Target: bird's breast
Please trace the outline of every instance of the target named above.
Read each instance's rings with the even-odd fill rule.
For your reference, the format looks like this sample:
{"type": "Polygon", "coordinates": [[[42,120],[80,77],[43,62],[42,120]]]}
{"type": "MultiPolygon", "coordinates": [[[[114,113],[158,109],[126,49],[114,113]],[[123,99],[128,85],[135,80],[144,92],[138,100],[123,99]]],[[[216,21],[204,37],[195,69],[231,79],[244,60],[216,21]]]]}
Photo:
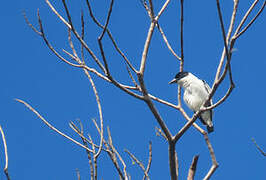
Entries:
{"type": "Polygon", "coordinates": [[[200,95],[199,97],[196,93],[192,93],[190,90],[186,90],[184,93],[183,100],[184,98],[184,101],[189,108],[193,111],[194,111],[194,112],[199,110],[204,102],[204,100],[200,95]]]}

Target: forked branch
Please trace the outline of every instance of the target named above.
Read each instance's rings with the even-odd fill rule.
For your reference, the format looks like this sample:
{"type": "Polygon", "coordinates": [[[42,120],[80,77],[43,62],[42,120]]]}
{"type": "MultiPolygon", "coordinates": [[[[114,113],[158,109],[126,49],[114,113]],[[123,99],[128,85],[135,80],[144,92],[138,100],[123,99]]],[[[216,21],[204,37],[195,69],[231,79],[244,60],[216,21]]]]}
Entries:
{"type": "Polygon", "coordinates": [[[21,103],[23,104],[30,110],[35,114],[36,114],[38,118],[39,118],[51,129],[60,135],[73,142],[74,143],[87,150],[90,152],[92,152],[94,151],[90,149],[85,146],[77,141],[73,139],[57,129],[53,126],[40,115],[34,108],[24,101],[19,99],[15,99],[16,101],[21,103]]]}

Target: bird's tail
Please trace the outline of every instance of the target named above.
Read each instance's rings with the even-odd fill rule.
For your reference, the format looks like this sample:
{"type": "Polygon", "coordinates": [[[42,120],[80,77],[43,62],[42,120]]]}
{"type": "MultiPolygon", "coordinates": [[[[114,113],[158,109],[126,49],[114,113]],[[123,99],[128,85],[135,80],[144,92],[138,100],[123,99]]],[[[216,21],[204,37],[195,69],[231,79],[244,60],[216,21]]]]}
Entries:
{"type": "Polygon", "coordinates": [[[208,126],[207,124],[207,129],[208,133],[210,133],[214,131],[214,127],[212,126],[208,126]]]}
{"type": "Polygon", "coordinates": [[[209,134],[210,133],[214,131],[214,129],[212,121],[212,112],[210,111],[204,111],[206,112],[202,112],[199,117],[199,118],[203,124],[207,126],[207,130],[209,134]]]}

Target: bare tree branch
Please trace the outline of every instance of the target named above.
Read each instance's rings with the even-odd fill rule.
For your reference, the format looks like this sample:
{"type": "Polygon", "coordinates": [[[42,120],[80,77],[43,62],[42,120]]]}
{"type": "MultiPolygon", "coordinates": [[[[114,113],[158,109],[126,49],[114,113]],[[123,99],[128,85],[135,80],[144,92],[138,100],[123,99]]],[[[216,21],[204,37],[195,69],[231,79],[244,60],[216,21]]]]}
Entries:
{"type": "Polygon", "coordinates": [[[166,136],[160,128],[156,127],[155,128],[156,136],[162,136],[167,142],[167,137],[166,136]]]}
{"type": "MultiPolygon", "coordinates": [[[[150,94],[149,93],[149,97],[154,100],[158,102],[173,108],[179,110],[188,122],[190,120],[189,116],[187,114],[184,110],[184,109],[177,105],[175,105],[162,99],[161,99],[150,94]]],[[[202,135],[204,131],[203,129],[202,129],[194,122],[193,125],[202,135]]],[[[203,111],[205,110],[204,108],[203,111]]]]}
{"type": "MultiPolygon", "coordinates": [[[[244,29],[243,27],[243,30],[236,35],[235,38],[237,38],[241,36],[254,22],[258,17],[264,9],[266,4],[266,1],[264,1],[264,2],[257,14],[255,16],[248,24],[244,29]]],[[[243,24],[244,23],[246,19],[244,16],[243,20],[243,24]]],[[[246,15],[248,16],[250,14],[249,10],[246,15]]],[[[252,6],[250,8],[252,11],[254,7],[252,6]]],[[[253,2],[255,3],[254,4],[256,3],[254,2],[258,2],[258,0],[253,2]]],[[[241,26],[241,23],[239,27],[241,28],[242,24],[241,26]]]]}
{"type": "MultiPolygon", "coordinates": [[[[86,138],[84,137],[83,130],[83,126],[81,122],[80,123],[80,129],[72,122],[69,123],[69,124],[72,129],[80,136],[82,140],[84,145],[87,147],[88,147],[88,143],[86,142],[91,142],[89,143],[93,145],[91,146],[94,146],[92,141],[90,141],[86,138]]],[[[90,172],[91,180],[94,180],[94,169],[92,161],[91,152],[90,153],[87,149],[86,151],[89,162],[90,172]]]]}
{"type": "MultiPolygon", "coordinates": [[[[96,152],[95,146],[96,147],[93,142],[92,138],[88,133],[88,136],[90,140],[92,143],[92,151],[93,149],[92,158],[93,163],[94,167],[93,165],[94,173],[94,174],[90,176],[96,180],[98,176],[98,168],[97,157],[95,156],[96,152]]],[[[100,134],[100,131],[99,132],[100,134]]]]}
{"type": "Polygon", "coordinates": [[[197,164],[199,156],[200,155],[197,155],[193,157],[192,163],[189,169],[187,180],[194,180],[194,178],[196,171],[197,164]]]}
{"type": "MultiPolygon", "coordinates": [[[[38,31],[35,33],[37,33],[41,36],[51,51],[60,59],[70,65],[75,67],[82,68],[94,73],[95,74],[105,80],[109,82],[111,82],[116,86],[130,95],[135,97],[139,99],[143,99],[143,97],[142,97],[137,94],[127,89],[135,89],[135,87],[126,86],[121,84],[116,81],[111,77],[108,78],[96,71],[95,69],[87,67],[86,65],[82,64],[74,64],[70,62],[61,56],[51,45],[45,35],[43,29],[42,23],[40,17],[38,12],[38,14],[39,24],[41,32],[40,30],[39,34],[38,31]]],[[[71,55],[71,54],[66,52],[65,50],[62,50],[74,59],[76,59],[76,61],[81,61],[77,59],[76,58],[78,57],[72,56],[71,55]]],[[[28,25],[34,29],[36,30],[30,23],[28,25]]],[[[29,22],[26,17],[25,15],[26,21],[27,22],[29,22]]],[[[82,45],[85,47],[85,46],[83,43],[82,45]]],[[[74,32],[73,30],[71,31],[74,32]]],[[[71,28],[73,29],[73,27],[71,28]]]]}
{"type": "Polygon", "coordinates": [[[107,127],[108,137],[108,141],[111,148],[111,150],[113,153],[113,157],[114,159],[116,154],[117,155],[124,168],[123,169],[123,173],[124,173],[122,177],[125,177],[122,179],[128,179],[128,175],[126,169],[126,165],[124,161],[113,145],[112,140],[111,134],[109,128],[110,127],[107,127]]]}
{"type": "Polygon", "coordinates": [[[147,37],[145,43],[142,55],[141,61],[141,65],[139,71],[139,73],[143,76],[145,68],[147,58],[147,54],[149,49],[149,46],[151,41],[152,35],[154,31],[155,23],[156,22],[152,21],[149,28],[147,37]]]}
{"type": "Polygon", "coordinates": [[[259,147],[254,138],[251,139],[257,148],[263,156],[266,156],[266,152],[265,152],[259,147]]]}
{"type": "Polygon", "coordinates": [[[64,6],[65,12],[66,12],[69,23],[69,24],[71,28],[70,28],[76,37],[89,53],[94,60],[104,73],[106,74],[106,70],[100,61],[93,52],[83,40],[77,32],[74,27],[72,21],[72,19],[67,6],[65,0],[62,0],[62,2],[64,6]]]}
{"type": "Polygon", "coordinates": [[[153,4],[152,0],[149,0],[150,9],[151,15],[151,20],[155,19],[154,18],[154,11],[153,4]]]}
{"type": "Polygon", "coordinates": [[[200,114],[201,112],[202,111],[197,111],[190,119],[181,129],[174,137],[173,140],[175,143],[181,138],[179,137],[183,137],[182,136],[192,125],[196,120],[200,114]]]}
{"type": "MultiPolygon", "coordinates": [[[[183,41],[184,37],[183,35],[184,25],[184,0],[180,0],[180,40],[181,54],[180,59],[181,57],[179,71],[182,72],[184,67],[184,39],[183,41]]],[[[181,88],[182,87],[178,86],[178,93],[177,97],[178,101],[178,106],[182,107],[181,100],[181,88]]]]}
{"type": "Polygon", "coordinates": [[[160,11],[158,13],[156,17],[155,18],[156,21],[158,21],[158,20],[167,7],[170,2],[170,0],[166,0],[160,11]]]}
{"type": "Polygon", "coordinates": [[[170,172],[171,180],[177,180],[178,174],[178,167],[176,159],[177,155],[176,157],[176,152],[175,148],[176,142],[172,141],[174,140],[169,140],[171,141],[168,141],[168,146],[169,150],[168,148],[169,160],[170,172]]]}
{"type": "Polygon", "coordinates": [[[54,131],[62,136],[78,145],[83,148],[91,152],[93,152],[93,151],[80,143],[68,136],[57,129],[53,126],[47,121],[33,108],[27,103],[25,101],[18,99],[14,99],[17,101],[23,104],[30,110],[38,116],[48,127],[54,131]]]}
{"type": "Polygon", "coordinates": [[[103,120],[102,109],[101,105],[100,100],[97,89],[96,88],[95,84],[90,75],[88,71],[85,71],[86,74],[90,82],[94,92],[98,108],[98,111],[100,119],[100,146],[97,153],[95,154],[94,158],[98,158],[98,157],[100,154],[102,149],[103,141],[103,120]]]}
{"type": "Polygon", "coordinates": [[[179,166],[177,153],[175,150],[175,162],[177,175],[177,179],[178,179],[179,173],[179,166]]]}
{"type": "Polygon", "coordinates": [[[0,124],[0,131],[2,136],[2,140],[4,145],[5,159],[5,163],[4,172],[6,176],[7,180],[11,180],[11,179],[8,172],[8,153],[6,141],[5,135],[1,126],[0,124]]]}
{"type": "MultiPolygon", "coordinates": [[[[133,66],[125,55],[119,48],[111,33],[108,28],[107,26],[106,29],[106,30],[109,37],[113,44],[113,45],[118,53],[122,56],[125,61],[131,69],[132,71],[133,69],[133,72],[137,73],[137,71],[133,66]]],[[[91,6],[89,2],[89,0],[86,0],[87,5],[89,10],[89,13],[91,17],[96,25],[103,29],[104,27],[103,25],[99,23],[99,22],[95,17],[93,14],[91,6]]]]}
{"type": "MultiPolygon", "coordinates": [[[[217,6],[219,17],[221,27],[223,38],[225,51],[226,53],[227,61],[231,60],[230,59],[230,57],[228,49],[228,40],[227,40],[225,31],[224,24],[221,11],[219,0],[216,0],[217,6]]],[[[229,27],[229,31],[230,33],[230,29],[229,27]]],[[[233,24],[232,27],[233,29],[233,24]]]]}
{"type": "Polygon", "coordinates": [[[101,34],[98,38],[98,43],[100,48],[101,54],[104,62],[105,70],[106,68],[106,73],[107,77],[110,77],[111,75],[109,70],[107,61],[105,55],[103,48],[102,41],[102,39],[106,31],[106,29],[108,25],[111,13],[112,12],[113,0],[112,0],[110,6],[108,13],[106,22],[101,34]]]}
{"type": "Polygon", "coordinates": [[[77,169],[76,168],[77,178],[78,180],[82,179],[80,177],[80,171],[77,169]]]}
{"type": "MultiPolygon", "coordinates": [[[[231,20],[227,35],[226,39],[226,43],[223,44],[228,44],[230,39],[232,30],[233,30],[233,26],[234,24],[237,11],[238,7],[239,0],[235,0],[234,2],[234,6],[231,18],[231,20]]],[[[226,48],[224,47],[222,55],[220,59],[220,63],[219,63],[216,73],[215,81],[218,81],[218,79],[223,79],[220,76],[220,71],[221,73],[223,62],[224,64],[224,60],[226,53],[226,48]]],[[[221,28],[223,28],[222,30],[223,36],[223,40],[225,39],[224,34],[223,32],[225,31],[223,27],[223,23],[222,18],[219,1],[215,1],[217,2],[217,6],[219,17],[221,28]]],[[[231,48],[231,45],[230,46],[231,48]]],[[[213,86],[214,88],[214,85],[213,86]]]]}
{"type": "MultiPolygon", "coordinates": [[[[184,62],[184,39],[183,41],[184,37],[183,33],[184,27],[184,10],[183,3],[184,5],[184,0],[180,0],[180,7],[181,5],[180,11],[181,9],[180,14],[180,39],[181,55],[181,62],[184,62]]],[[[180,72],[182,72],[183,68],[182,70],[183,66],[180,65],[180,72]]]]}
{"type": "MultiPolygon", "coordinates": [[[[83,11],[81,11],[81,37],[84,42],[85,31],[85,27],[84,18],[83,11]]],[[[81,43],[81,55],[83,64],[85,64],[84,51],[84,47],[81,43]]]]}
{"type": "MultiPolygon", "coordinates": [[[[265,6],[265,1],[260,9],[253,19],[242,29],[247,18],[256,5],[259,0],[255,0],[239,24],[233,36],[232,37],[238,6],[239,0],[235,0],[227,35],[224,25],[222,13],[219,0],[216,0],[217,7],[224,45],[224,49],[220,60],[210,94],[204,105],[211,99],[225,78],[228,71],[229,76],[230,86],[224,96],[211,106],[207,107],[203,107],[190,118],[182,107],[181,100],[181,89],[179,85],[178,90],[178,106],[150,94],[149,93],[144,82],[144,73],[146,68],[148,54],[154,30],[157,27],[165,43],[170,51],[180,62],[179,70],[182,72],[184,67],[184,0],[180,0],[180,57],[175,53],[168,41],[167,38],[159,24],[158,20],[166,9],[171,0],[166,0],[156,16],[152,0],[143,0],[142,3],[148,14],[151,20],[141,57],[139,69],[137,71],[118,46],[108,27],[112,11],[114,0],[111,0],[107,15],[103,25],[99,22],[93,13],[89,0],[86,0],[90,16],[95,24],[102,29],[98,39],[101,59],[97,58],[96,54],[92,51],[84,40],[85,30],[83,12],[81,12],[81,36],[76,30],[73,25],[72,18],[65,0],[62,0],[67,18],[67,21],[56,10],[48,0],[45,1],[53,12],[68,29],[68,40],[72,52],[64,51],[70,60],[75,60],[74,64],[57,52],[48,40],[45,34],[42,22],[38,11],[39,30],[36,29],[28,20],[25,14],[24,15],[27,24],[43,39],[50,50],[62,61],[74,67],[82,68],[87,76],[93,89],[98,107],[100,119],[99,126],[93,118],[93,122],[100,136],[100,144],[96,145],[89,134],[87,139],[83,133],[83,127],[81,123],[79,128],[71,121],[70,126],[82,139],[83,145],[58,130],[51,125],[34,109],[24,101],[17,99],[18,102],[22,103],[33,112],[50,128],[71,141],[86,149],[88,155],[91,172],[91,180],[97,179],[97,159],[103,150],[107,153],[114,165],[120,178],[127,180],[132,178],[127,172],[126,164],[114,146],[109,128],[107,128],[108,136],[108,141],[104,139],[102,110],[98,93],[90,73],[91,72],[130,95],[145,102],[160,126],[157,130],[168,142],[168,146],[170,170],[170,175],[172,180],[177,180],[178,176],[178,159],[175,147],[177,142],[192,125],[204,136],[210,155],[212,161],[212,165],[203,180],[208,180],[216,170],[218,166],[213,148],[206,132],[198,126],[195,122],[198,116],[204,111],[215,108],[225,101],[230,95],[235,86],[233,80],[231,65],[232,52],[236,39],[242,35],[254,22],[262,12],[265,6]],[[122,57],[125,63],[128,74],[134,86],[123,85],[114,79],[111,74],[108,65],[109,61],[105,54],[105,48],[102,40],[104,36],[108,36],[116,50],[122,57]],[[153,101],[156,101],[160,103],[176,109],[184,116],[187,122],[178,132],[177,134],[173,136],[167,126],[160,114],[153,101]],[[91,57],[102,71],[101,73],[90,67],[85,64],[84,50],[88,51],[91,57]],[[81,45],[81,60],[79,57],[71,38],[71,32],[81,45]],[[138,83],[133,79],[137,74],[138,83]]],[[[151,144],[150,142],[148,164],[146,168],[133,154],[126,150],[129,155],[138,165],[144,173],[143,179],[149,179],[148,173],[150,168],[152,159],[151,144]]],[[[197,166],[198,156],[195,156],[189,170],[188,180],[193,180],[197,166]]],[[[263,155],[265,154],[254,141],[255,144],[263,155]]],[[[79,180],[80,178],[79,171],[77,173],[79,180]]]]}
{"type": "Polygon", "coordinates": [[[138,74],[138,78],[140,85],[144,98],[144,100],[150,109],[160,126],[164,132],[164,133],[169,141],[172,137],[171,133],[167,127],[165,123],[159,113],[155,107],[148,94],[147,90],[145,86],[144,81],[141,74],[142,73],[138,74]]]}
{"type": "Polygon", "coordinates": [[[147,178],[146,174],[148,174],[151,166],[152,158],[152,144],[150,140],[149,145],[149,158],[148,162],[144,175],[143,180],[145,180],[147,178]]]}
{"type": "Polygon", "coordinates": [[[138,85],[131,72],[129,69],[128,65],[126,63],[126,68],[131,80],[132,80],[132,81],[136,88],[136,90],[140,91],[141,89],[139,85],[138,85]]]}
{"type": "Polygon", "coordinates": [[[138,160],[131,152],[126,149],[124,151],[135,161],[144,173],[145,178],[147,178],[149,180],[150,179],[148,173],[147,173],[143,164],[143,163],[138,160]]]}
{"type": "Polygon", "coordinates": [[[177,59],[181,61],[181,57],[178,56],[174,51],[168,41],[166,36],[163,31],[158,22],[157,21],[157,25],[156,23],[158,29],[162,36],[165,43],[170,51],[177,59]]]}
{"type": "Polygon", "coordinates": [[[209,150],[212,162],[212,165],[206,176],[205,175],[204,180],[208,180],[212,175],[218,167],[219,166],[216,160],[216,159],[213,148],[209,140],[207,133],[205,133],[204,136],[204,138],[206,142],[207,146],[209,150]]]}

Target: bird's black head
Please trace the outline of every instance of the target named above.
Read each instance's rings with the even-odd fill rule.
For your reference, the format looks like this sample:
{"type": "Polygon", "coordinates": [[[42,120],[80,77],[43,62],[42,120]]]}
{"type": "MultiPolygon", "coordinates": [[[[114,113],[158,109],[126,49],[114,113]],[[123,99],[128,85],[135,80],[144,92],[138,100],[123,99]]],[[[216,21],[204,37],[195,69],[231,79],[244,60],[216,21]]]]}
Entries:
{"type": "Polygon", "coordinates": [[[175,78],[177,81],[187,76],[188,74],[188,72],[184,71],[182,72],[180,72],[176,74],[175,78]]]}
{"type": "Polygon", "coordinates": [[[179,80],[187,76],[188,74],[188,72],[184,71],[182,72],[178,72],[180,73],[176,74],[175,78],[173,80],[169,82],[169,84],[178,83],[179,80]]]}

